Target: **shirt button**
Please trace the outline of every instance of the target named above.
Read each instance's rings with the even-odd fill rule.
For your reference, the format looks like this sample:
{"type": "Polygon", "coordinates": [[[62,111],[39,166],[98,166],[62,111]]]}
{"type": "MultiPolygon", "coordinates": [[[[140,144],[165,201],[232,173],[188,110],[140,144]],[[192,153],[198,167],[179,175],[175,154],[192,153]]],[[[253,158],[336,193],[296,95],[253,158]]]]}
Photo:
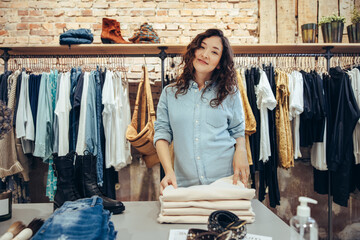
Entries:
{"type": "Polygon", "coordinates": [[[198,141],[200,139],[196,138],[195,137],[195,141],[198,141]]]}
{"type": "Polygon", "coordinates": [[[199,122],[198,120],[195,121],[197,125],[199,122]]]}
{"type": "Polygon", "coordinates": [[[195,90],[195,92],[196,94],[198,90],[195,90]]]}
{"type": "Polygon", "coordinates": [[[196,104],[196,107],[199,107],[199,104],[196,104]]]}
{"type": "Polygon", "coordinates": [[[197,160],[200,160],[200,157],[198,155],[197,160]]]}
{"type": "Polygon", "coordinates": [[[201,176],[202,180],[204,177],[205,176],[201,176]]]}

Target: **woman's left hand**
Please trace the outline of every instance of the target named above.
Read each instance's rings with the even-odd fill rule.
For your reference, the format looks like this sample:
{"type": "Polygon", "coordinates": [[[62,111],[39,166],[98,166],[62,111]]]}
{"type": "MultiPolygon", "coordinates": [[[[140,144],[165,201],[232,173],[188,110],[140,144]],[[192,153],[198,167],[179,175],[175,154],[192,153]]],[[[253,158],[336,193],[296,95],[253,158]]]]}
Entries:
{"type": "Polygon", "coordinates": [[[235,153],[233,159],[233,170],[234,168],[233,184],[236,184],[239,179],[247,188],[249,175],[250,174],[249,165],[247,157],[247,155],[245,143],[245,139],[244,137],[240,137],[236,139],[236,146],[235,153]]]}

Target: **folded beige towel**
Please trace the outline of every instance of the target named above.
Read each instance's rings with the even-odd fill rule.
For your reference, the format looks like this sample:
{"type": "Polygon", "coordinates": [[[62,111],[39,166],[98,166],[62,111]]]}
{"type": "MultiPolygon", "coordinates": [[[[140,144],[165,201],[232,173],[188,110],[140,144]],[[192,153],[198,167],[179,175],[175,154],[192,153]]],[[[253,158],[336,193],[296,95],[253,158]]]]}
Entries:
{"type": "Polygon", "coordinates": [[[239,180],[237,185],[232,185],[232,176],[224,178],[222,178],[216,181],[209,185],[200,185],[192,186],[185,188],[181,187],[174,189],[172,185],[170,185],[164,189],[163,194],[164,195],[159,197],[165,202],[168,201],[175,201],[177,202],[182,201],[205,200],[235,200],[244,199],[251,200],[255,195],[255,189],[251,189],[245,188],[243,184],[239,180]]]}
{"type": "MultiPolygon", "coordinates": [[[[160,223],[179,223],[198,224],[206,224],[208,220],[208,216],[165,216],[161,214],[160,214],[157,220],[160,223]]],[[[247,223],[252,223],[255,221],[255,217],[253,216],[237,216],[242,220],[243,220],[247,221],[247,223]]]]}
{"type": "Polygon", "coordinates": [[[249,200],[230,200],[218,201],[214,200],[208,201],[197,201],[175,202],[166,202],[162,201],[162,198],[160,198],[161,209],[176,208],[181,208],[194,207],[210,209],[217,210],[247,210],[251,208],[251,201],[249,200]]]}
{"type": "MultiPolygon", "coordinates": [[[[212,212],[216,211],[215,209],[197,208],[189,207],[191,208],[179,208],[161,209],[161,214],[165,216],[191,216],[195,215],[202,216],[209,216],[212,212]]],[[[249,210],[228,210],[239,216],[255,216],[254,211],[253,213],[252,209],[247,209],[249,210]]]]}

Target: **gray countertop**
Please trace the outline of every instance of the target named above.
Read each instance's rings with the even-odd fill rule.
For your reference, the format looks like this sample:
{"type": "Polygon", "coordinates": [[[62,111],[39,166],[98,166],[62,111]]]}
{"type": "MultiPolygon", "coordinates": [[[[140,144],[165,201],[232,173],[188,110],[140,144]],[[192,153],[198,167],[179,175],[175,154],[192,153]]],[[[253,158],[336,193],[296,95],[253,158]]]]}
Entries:
{"type": "MultiPolygon", "coordinates": [[[[159,224],[156,220],[159,213],[160,206],[159,202],[151,201],[153,202],[124,202],[126,209],[124,213],[117,215],[113,215],[111,218],[115,226],[115,228],[118,232],[117,239],[126,240],[141,240],[145,239],[150,240],[167,240],[168,238],[170,229],[181,229],[198,228],[207,229],[206,225],[202,224],[159,224]]],[[[258,200],[252,199],[252,206],[253,210],[255,213],[255,222],[247,225],[248,233],[272,237],[275,240],[288,240],[290,237],[290,227],[260,202],[258,200]]],[[[5,233],[12,223],[19,220],[27,224],[34,218],[41,218],[46,219],[52,214],[53,204],[49,203],[33,203],[31,204],[13,204],[13,210],[11,219],[0,223],[0,234],[5,233]]]]}

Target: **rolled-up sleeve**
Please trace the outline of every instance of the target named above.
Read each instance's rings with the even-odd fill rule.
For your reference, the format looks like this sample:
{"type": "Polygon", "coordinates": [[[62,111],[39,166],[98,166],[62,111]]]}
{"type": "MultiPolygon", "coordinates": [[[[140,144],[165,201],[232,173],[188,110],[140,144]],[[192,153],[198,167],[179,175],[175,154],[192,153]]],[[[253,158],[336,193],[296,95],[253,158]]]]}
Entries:
{"type": "Polygon", "coordinates": [[[157,108],[157,118],[154,125],[155,132],[154,139],[154,145],[156,145],[156,142],[161,139],[165,140],[171,143],[173,138],[173,135],[169,119],[168,102],[168,92],[171,92],[169,88],[166,86],[163,90],[158,103],[157,108]]]}
{"type": "Polygon", "coordinates": [[[229,125],[228,129],[231,136],[236,139],[240,137],[244,137],[245,135],[245,120],[243,107],[242,102],[239,91],[238,91],[233,95],[231,97],[231,101],[233,101],[232,116],[229,120],[229,125]]]}

